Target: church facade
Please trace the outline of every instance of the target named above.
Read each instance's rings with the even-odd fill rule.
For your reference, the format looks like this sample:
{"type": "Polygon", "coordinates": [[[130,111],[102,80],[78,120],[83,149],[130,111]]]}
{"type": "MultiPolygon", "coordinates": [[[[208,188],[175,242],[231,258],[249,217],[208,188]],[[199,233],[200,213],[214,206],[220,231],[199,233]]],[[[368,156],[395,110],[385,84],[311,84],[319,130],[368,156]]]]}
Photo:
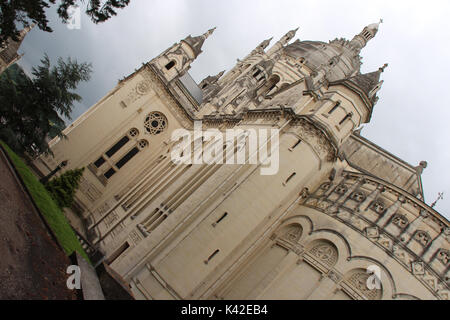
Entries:
{"type": "Polygon", "coordinates": [[[187,72],[214,28],[200,36],[189,36],[169,48],[124,79],[103,98],[65,129],[68,139],[55,139],[49,142],[55,157],[39,156],[33,164],[44,175],[66,159],[68,163],[64,170],[86,167],[73,209],[84,218],[88,239],[105,253],[107,263],[129,283],[136,298],[141,299],[450,299],[449,242],[449,222],[424,201],[420,174],[427,164],[411,165],[361,136],[360,127],[371,119],[382,83],[380,78],[385,66],[371,73],[360,74],[361,50],[377,34],[379,23],[367,26],[351,40],[336,39],[329,42],[292,40],[298,30],[292,30],[270,47],[270,40],[265,40],[228,72],[208,77],[197,85],[187,72]],[[235,133],[235,140],[224,138],[221,144],[196,130],[200,124],[202,132],[235,133]],[[263,151],[277,164],[269,171],[267,161],[252,161],[252,151],[263,151]],[[220,161],[174,161],[174,154],[190,158],[192,153],[200,160],[207,154],[220,161]],[[175,132],[193,133],[180,150],[180,139],[174,138],[175,132]],[[243,156],[244,161],[226,161],[243,156]]]}

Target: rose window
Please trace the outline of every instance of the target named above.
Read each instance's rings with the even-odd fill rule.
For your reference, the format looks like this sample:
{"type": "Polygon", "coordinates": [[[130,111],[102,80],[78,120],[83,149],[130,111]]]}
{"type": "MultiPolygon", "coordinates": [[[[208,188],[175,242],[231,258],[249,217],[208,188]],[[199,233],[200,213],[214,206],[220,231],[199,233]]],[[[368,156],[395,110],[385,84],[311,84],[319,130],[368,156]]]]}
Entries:
{"type": "Polygon", "coordinates": [[[166,128],[167,124],[167,120],[165,116],[161,113],[157,112],[153,112],[146,116],[144,123],[144,126],[147,132],[153,135],[159,134],[160,133],[166,128]]]}

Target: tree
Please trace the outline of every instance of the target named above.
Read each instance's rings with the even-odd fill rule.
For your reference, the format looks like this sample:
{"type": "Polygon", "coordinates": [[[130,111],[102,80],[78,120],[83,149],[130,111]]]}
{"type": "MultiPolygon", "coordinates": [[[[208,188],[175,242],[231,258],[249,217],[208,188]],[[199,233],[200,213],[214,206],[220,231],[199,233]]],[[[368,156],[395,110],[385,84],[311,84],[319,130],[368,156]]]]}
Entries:
{"type": "Polygon", "coordinates": [[[54,178],[47,183],[45,187],[49,192],[52,197],[60,208],[71,207],[73,203],[76,190],[78,189],[80,180],[83,174],[84,167],[79,169],[69,170],[58,177],[54,178]]]}
{"type": "MultiPolygon", "coordinates": [[[[50,0],[46,1],[42,0],[0,0],[0,43],[4,42],[10,37],[16,41],[19,34],[18,25],[23,27],[28,26],[33,22],[42,30],[48,32],[53,32],[48,23],[45,11],[51,4],[55,4],[57,0],[50,0]]],[[[129,4],[130,0],[108,0],[104,1],[98,0],[87,0],[86,13],[94,23],[98,23],[106,21],[111,17],[117,14],[115,10],[124,8],[129,4]]],[[[57,12],[63,22],[67,23],[70,17],[69,12],[70,7],[76,5],[81,2],[86,2],[83,0],[60,0],[57,12]]]]}
{"type": "Polygon", "coordinates": [[[89,81],[91,71],[91,64],[78,62],[69,58],[65,61],[59,57],[56,66],[51,67],[49,58],[46,54],[41,61],[41,65],[32,69],[33,78],[28,77],[20,67],[14,65],[6,70],[0,78],[0,137],[13,149],[20,154],[26,152],[32,155],[49,151],[47,139],[56,136],[64,137],[62,131],[65,127],[65,123],[61,116],[70,119],[74,101],[80,101],[81,97],[73,91],[80,81],[89,81]]]}

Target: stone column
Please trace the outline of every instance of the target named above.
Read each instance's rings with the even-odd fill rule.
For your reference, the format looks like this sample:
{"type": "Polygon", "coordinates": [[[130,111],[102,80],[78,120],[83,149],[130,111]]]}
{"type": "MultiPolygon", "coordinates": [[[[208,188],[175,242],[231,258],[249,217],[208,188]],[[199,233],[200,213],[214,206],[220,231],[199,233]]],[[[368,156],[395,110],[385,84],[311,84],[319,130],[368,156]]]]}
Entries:
{"type": "Polygon", "coordinates": [[[299,257],[295,252],[289,251],[288,255],[279,263],[277,267],[276,267],[266,275],[262,281],[254,288],[252,294],[247,298],[254,299],[259,299],[271,286],[290,266],[295,265],[299,257]]]}
{"type": "Polygon", "coordinates": [[[308,296],[306,300],[326,300],[327,298],[330,294],[336,288],[336,284],[334,281],[327,277],[322,275],[322,277],[318,285],[312,293],[308,296]]]}

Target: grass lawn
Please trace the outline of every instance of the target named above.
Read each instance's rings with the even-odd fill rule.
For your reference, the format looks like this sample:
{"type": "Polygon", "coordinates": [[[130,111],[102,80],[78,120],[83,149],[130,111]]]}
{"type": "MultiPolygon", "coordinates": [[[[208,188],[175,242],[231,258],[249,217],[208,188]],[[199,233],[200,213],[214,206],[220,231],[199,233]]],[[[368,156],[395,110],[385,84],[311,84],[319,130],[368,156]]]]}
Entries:
{"type": "Polygon", "coordinates": [[[89,261],[88,257],[77,238],[72,228],[61,210],[57,205],[45,188],[39,181],[19,156],[15,153],[2,141],[0,142],[7,152],[33,198],[36,204],[61,245],[64,249],[67,255],[69,255],[75,251],[78,251],[83,257],[89,261]]]}

